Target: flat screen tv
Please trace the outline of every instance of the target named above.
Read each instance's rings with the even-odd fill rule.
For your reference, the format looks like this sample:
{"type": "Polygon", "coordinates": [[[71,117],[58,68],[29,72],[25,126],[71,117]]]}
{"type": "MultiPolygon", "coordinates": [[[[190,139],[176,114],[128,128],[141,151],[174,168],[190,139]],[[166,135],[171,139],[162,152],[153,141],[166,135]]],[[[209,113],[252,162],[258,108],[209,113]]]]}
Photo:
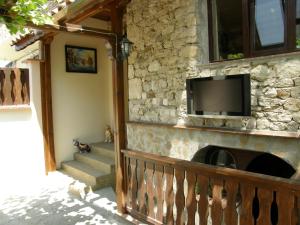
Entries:
{"type": "Polygon", "coordinates": [[[189,79],[186,81],[187,93],[187,102],[188,114],[203,115],[217,115],[240,116],[251,116],[251,109],[250,76],[249,74],[240,74],[242,75],[218,76],[203,78],[189,79]]]}

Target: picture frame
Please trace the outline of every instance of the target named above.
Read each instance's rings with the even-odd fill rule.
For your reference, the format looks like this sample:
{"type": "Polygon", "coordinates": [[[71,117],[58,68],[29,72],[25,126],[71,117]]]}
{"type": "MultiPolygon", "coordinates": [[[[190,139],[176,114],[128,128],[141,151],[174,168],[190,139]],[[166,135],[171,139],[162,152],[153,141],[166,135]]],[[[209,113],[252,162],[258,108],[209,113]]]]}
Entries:
{"type": "Polygon", "coordinates": [[[93,74],[97,73],[97,50],[94,48],[90,48],[77,46],[69,45],[65,45],[65,54],[66,68],[66,72],[83,73],[93,73],[93,74]]]}

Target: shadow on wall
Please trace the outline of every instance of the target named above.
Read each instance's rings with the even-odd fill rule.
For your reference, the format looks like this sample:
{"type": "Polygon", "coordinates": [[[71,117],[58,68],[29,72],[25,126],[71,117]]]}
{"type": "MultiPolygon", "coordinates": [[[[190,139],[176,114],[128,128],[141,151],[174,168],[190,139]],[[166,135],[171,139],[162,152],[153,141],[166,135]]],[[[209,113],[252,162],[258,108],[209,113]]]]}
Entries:
{"type": "Polygon", "coordinates": [[[200,149],[194,156],[191,161],[203,163],[217,166],[243,170],[250,172],[284,178],[291,178],[295,174],[296,170],[288,163],[284,160],[272,154],[268,153],[254,152],[254,151],[235,149],[227,148],[215,146],[207,146],[207,147],[200,149]]]}

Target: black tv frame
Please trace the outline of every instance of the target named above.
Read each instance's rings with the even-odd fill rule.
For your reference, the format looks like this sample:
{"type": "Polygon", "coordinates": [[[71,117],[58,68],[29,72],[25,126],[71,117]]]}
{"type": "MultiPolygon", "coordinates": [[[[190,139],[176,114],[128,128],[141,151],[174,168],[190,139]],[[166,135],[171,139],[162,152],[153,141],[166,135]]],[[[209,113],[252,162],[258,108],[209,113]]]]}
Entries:
{"type": "Polygon", "coordinates": [[[187,110],[188,114],[194,115],[206,115],[239,116],[251,116],[251,89],[250,74],[240,74],[236,75],[216,76],[201,78],[186,79],[187,103],[187,110]],[[242,98],[242,111],[240,112],[226,112],[222,111],[216,112],[212,112],[212,114],[206,114],[202,111],[198,111],[192,112],[192,110],[194,106],[192,106],[192,100],[194,100],[194,94],[192,93],[196,90],[193,90],[193,83],[195,82],[211,80],[226,80],[231,79],[237,79],[241,80],[242,98]]]}

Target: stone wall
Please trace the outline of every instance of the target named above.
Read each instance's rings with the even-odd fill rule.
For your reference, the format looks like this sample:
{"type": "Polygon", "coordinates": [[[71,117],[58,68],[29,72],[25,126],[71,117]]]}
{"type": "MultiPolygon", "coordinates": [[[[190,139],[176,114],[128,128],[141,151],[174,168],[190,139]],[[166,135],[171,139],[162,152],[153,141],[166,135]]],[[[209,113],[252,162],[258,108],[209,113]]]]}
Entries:
{"type": "Polygon", "coordinates": [[[236,149],[245,149],[258,152],[267,152],[277,156],[289,163],[294,168],[298,171],[300,171],[300,160],[299,147],[300,141],[296,138],[289,138],[281,136],[256,135],[249,133],[246,135],[242,132],[232,133],[220,130],[217,132],[211,129],[202,130],[193,128],[189,129],[185,129],[171,126],[166,126],[151,124],[128,123],[127,126],[128,148],[130,149],[142,151],[185,160],[191,160],[198,151],[200,149],[209,145],[214,145],[236,149]]]}
{"type": "Polygon", "coordinates": [[[239,129],[250,129],[284,131],[298,131],[300,123],[300,54],[295,54],[248,59],[220,63],[208,64],[208,44],[207,11],[206,0],[132,0],[128,6],[126,18],[129,39],[134,42],[134,48],[129,60],[128,74],[129,92],[129,121],[139,121],[159,123],[182,124],[197,126],[219,127],[239,129]],[[251,77],[251,99],[252,119],[236,118],[201,118],[187,115],[185,83],[187,78],[242,74],[249,73],[251,77]]]}

